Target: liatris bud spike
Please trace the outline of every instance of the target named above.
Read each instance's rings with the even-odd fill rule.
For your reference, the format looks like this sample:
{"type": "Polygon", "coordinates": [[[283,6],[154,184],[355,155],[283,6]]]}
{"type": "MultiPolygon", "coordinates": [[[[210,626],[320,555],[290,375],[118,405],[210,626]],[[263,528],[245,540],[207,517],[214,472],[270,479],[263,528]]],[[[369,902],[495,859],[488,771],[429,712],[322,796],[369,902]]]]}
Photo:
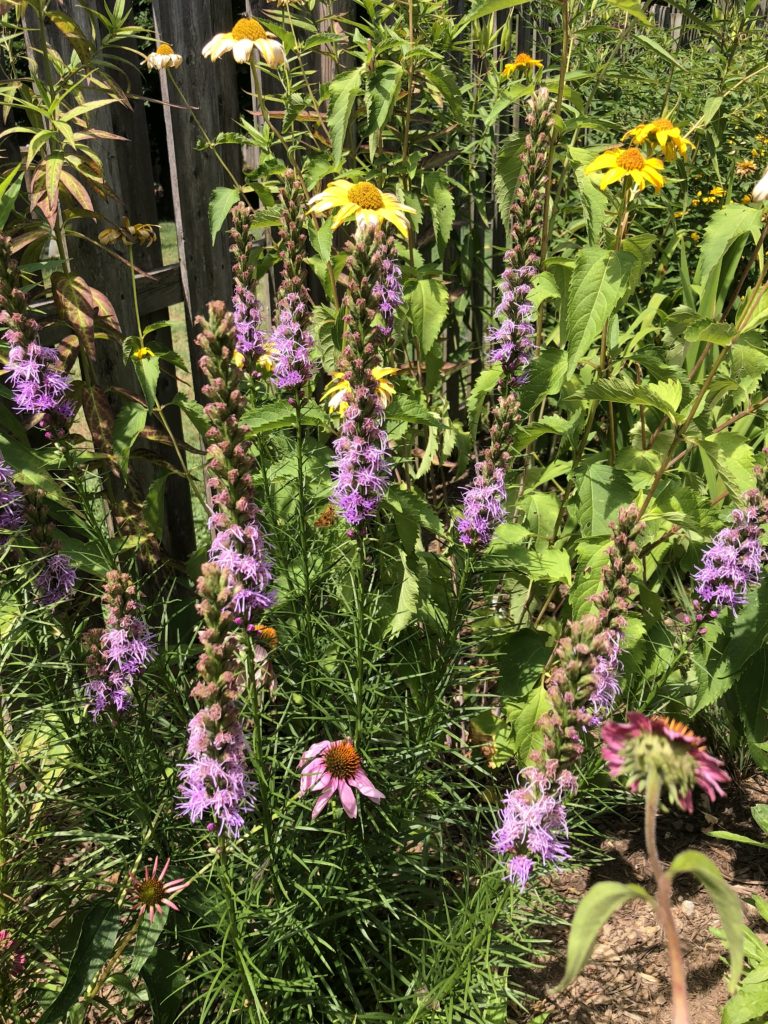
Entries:
{"type": "Polygon", "coordinates": [[[394,368],[383,366],[380,351],[387,338],[387,313],[381,308],[387,294],[391,305],[394,292],[393,250],[379,230],[358,233],[354,242],[348,243],[347,281],[348,289],[344,298],[344,348],[338,370],[324,396],[332,409],[342,415],[341,435],[334,443],[334,502],[354,533],[360,533],[366,522],[374,517],[391,478],[392,471],[388,449],[388,437],[384,427],[386,403],[395,390],[387,378],[396,372],[394,368]]]}
{"type": "Polygon", "coordinates": [[[237,350],[244,356],[249,356],[251,366],[265,354],[266,334],[261,328],[262,316],[261,306],[256,296],[258,280],[251,258],[255,244],[250,231],[251,221],[249,208],[241,202],[231,211],[232,225],[230,232],[232,243],[230,249],[233,259],[234,290],[232,301],[237,350]]]}
{"type": "Polygon", "coordinates": [[[272,363],[272,382],[281,390],[299,391],[307,385],[315,375],[317,368],[311,357],[313,339],[310,330],[313,308],[310,294],[306,286],[306,269],[304,261],[307,239],[302,193],[293,172],[289,170],[285,176],[285,183],[281,192],[282,206],[278,245],[282,260],[281,280],[278,291],[275,324],[268,345],[269,357],[272,363]]]}

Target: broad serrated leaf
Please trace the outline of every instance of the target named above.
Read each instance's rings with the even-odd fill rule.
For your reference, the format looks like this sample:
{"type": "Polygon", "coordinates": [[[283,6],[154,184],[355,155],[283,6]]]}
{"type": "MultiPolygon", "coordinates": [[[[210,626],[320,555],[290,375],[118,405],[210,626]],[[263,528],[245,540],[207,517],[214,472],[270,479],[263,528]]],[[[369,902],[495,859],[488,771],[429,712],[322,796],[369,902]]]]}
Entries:
{"type": "Polygon", "coordinates": [[[240,189],[229,187],[220,186],[213,189],[208,208],[208,216],[212,242],[215,243],[221,229],[231,209],[240,200],[240,189]]]}
{"type": "Polygon", "coordinates": [[[406,305],[414,331],[419,340],[421,357],[426,356],[431,350],[438,338],[448,310],[448,291],[443,282],[431,278],[419,280],[406,296],[406,305]]]}
{"type": "Polygon", "coordinates": [[[610,252],[594,248],[586,248],[579,251],[570,284],[565,321],[565,335],[568,345],[568,363],[569,373],[574,371],[591,346],[595,343],[617,307],[625,289],[635,262],[633,256],[623,252],[610,252]]]}
{"type": "Polygon", "coordinates": [[[328,126],[332,142],[333,161],[336,167],[341,165],[347,131],[357,98],[360,94],[362,83],[362,68],[356,68],[335,77],[329,86],[329,103],[328,126]]]}

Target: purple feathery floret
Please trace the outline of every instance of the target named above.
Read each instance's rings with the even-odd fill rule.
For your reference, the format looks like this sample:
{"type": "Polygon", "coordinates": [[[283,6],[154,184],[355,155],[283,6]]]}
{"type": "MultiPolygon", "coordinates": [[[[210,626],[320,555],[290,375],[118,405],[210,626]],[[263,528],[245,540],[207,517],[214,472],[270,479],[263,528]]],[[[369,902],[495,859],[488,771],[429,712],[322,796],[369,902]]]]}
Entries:
{"type": "Polygon", "coordinates": [[[312,336],[305,326],[309,310],[301,295],[295,292],[288,292],[279,300],[277,320],[270,337],[270,355],[274,363],[272,380],[277,387],[283,390],[294,390],[307,384],[313,377],[316,371],[316,366],[311,357],[313,342],[312,336]]]}
{"type": "Polygon", "coordinates": [[[530,320],[534,310],[527,297],[531,289],[531,281],[538,269],[535,259],[522,266],[516,266],[514,260],[516,253],[510,250],[506,255],[507,266],[502,275],[501,286],[501,300],[495,311],[495,316],[502,322],[488,331],[488,340],[491,347],[489,357],[491,362],[501,364],[505,380],[511,388],[519,388],[527,378],[527,368],[535,351],[536,339],[536,327],[530,320]]]}
{"type": "Polygon", "coordinates": [[[490,477],[481,465],[471,486],[465,490],[462,510],[462,514],[457,521],[460,543],[484,547],[489,544],[495,530],[506,518],[506,490],[504,469],[500,467],[493,470],[490,477]]]}
{"type": "Polygon", "coordinates": [[[271,585],[273,579],[270,560],[266,552],[262,531],[258,522],[256,509],[254,505],[250,509],[250,521],[244,525],[233,523],[215,533],[218,514],[212,515],[209,525],[214,534],[209,553],[210,562],[224,573],[227,586],[231,592],[229,603],[236,625],[246,625],[259,621],[262,612],[274,603],[276,595],[271,585]]]}
{"type": "Polygon", "coordinates": [[[76,585],[77,575],[74,565],[66,555],[57,553],[49,556],[43,568],[36,578],[35,582],[39,603],[44,606],[55,603],[68,597],[76,585]]]}
{"type": "Polygon", "coordinates": [[[729,608],[734,614],[747,603],[750,588],[758,584],[766,558],[761,541],[761,521],[763,517],[758,491],[751,491],[746,496],[750,502],[745,508],[734,509],[731,514],[732,525],[720,530],[702,557],[702,565],[694,575],[695,585],[698,600],[695,604],[699,619],[703,618],[703,612],[707,611],[713,616],[723,607],[729,608]]]}
{"type": "Polygon", "coordinates": [[[388,438],[385,430],[379,425],[383,420],[383,413],[377,398],[372,401],[374,408],[370,415],[360,420],[355,407],[351,406],[346,410],[340,437],[333,442],[335,458],[335,480],[334,499],[342,515],[351,526],[358,526],[366,520],[374,516],[391,478],[392,470],[387,452],[388,438]]]}
{"type": "Polygon", "coordinates": [[[620,691],[619,677],[620,663],[619,659],[622,636],[620,630],[605,630],[604,637],[607,648],[607,654],[598,655],[592,675],[593,690],[591,696],[591,706],[600,716],[604,716],[612,707],[620,691]]]}
{"type": "Polygon", "coordinates": [[[260,356],[264,351],[266,340],[265,332],[261,328],[262,317],[260,304],[253,292],[239,281],[236,281],[232,299],[233,315],[237,350],[244,354],[252,353],[256,356],[260,356]]]}
{"type": "Polygon", "coordinates": [[[187,752],[191,760],[182,767],[180,773],[180,810],[196,823],[207,813],[219,821],[219,833],[225,831],[234,837],[238,836],[244,822],[244,814],[252,808],[252,784],[248,778],[246,762],[247,747],[235,704],[226,701],[209,705],[200,710],[190,722],[187,752]]]}
{"type": "Polygon", "coordinates": [[[372,289],[372,296],[376,299],[383,323],[380,330],[383,335],[387,336],[392,333],[395,316],[398,308],[402,305],[404,296],[402,282],[402,270],[393,253],[389,253],[381,262],[381,276],[372,289]]]}
{"type": "Polygon", "coordinates": [[[503,856],[512,855],[508,868],[508,878],[524,888],[537,857],[542,864],[561,861],[568,858],[568,829],[565,808],[562,802],[562,790],[557,786],[553,792],[542,778],[527,778],[523,784],[505,794],[499,828],[492,834],[493,851],[503,856]]]}
{"type": "MultiPolygon", "coordinates": [[[[26,523],[24,497],[21,491],[15,486],[13,472],[6,462],[0,456],[0,531],[9,532],[20,530],[26,523]]],[[[9,537],[0,535],[0,543],[7,541],[9,537]]]]}

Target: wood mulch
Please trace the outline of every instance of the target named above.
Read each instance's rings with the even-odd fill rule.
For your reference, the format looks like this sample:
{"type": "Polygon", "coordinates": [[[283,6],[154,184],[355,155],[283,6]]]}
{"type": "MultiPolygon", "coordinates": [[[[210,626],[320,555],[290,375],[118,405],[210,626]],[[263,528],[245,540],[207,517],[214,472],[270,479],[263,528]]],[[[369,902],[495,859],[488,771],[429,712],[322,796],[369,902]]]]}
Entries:
{"type": "MultiPolygon", "coordinates": [[[[603,929],[589,966],[567,991],[551,997],[546,993],[563,975],[568,930],[545,927],[541,932],[551,943],[533,971],[520,974],[516,980],[534,999],[525,1012],[510,1016],[510,1024],[671,1024],[666,954],[662,936],[652,908],[641,901],[632,901],[617,912],[603,929]]],[[[768,943],[768,926],[748,903],[754,895],[768,898],[768,854],[756,847],[710,838],[704,830],[725,830],[765,840],[749,814],[750,805],[768,802],[768,779],[756,778],[741,783],[728,798],[717,802],[709,813],[665,815],[659,822],[660,857],[667,863],[682,849],[693,848],[711,857],[742,900],[747,922],[768,943]]],[[[717,915],[705,892],[692,876],[683,876],[676,881],[674,913],[686,961],[692,1024],[720,1024],[722,1007],[728,999],[726,949],[712,931],[720,926],[717,915]]],[[[600,880],[635,882],[654,890],[644,856],[642,810],[633,808],[626,816],[607,819],[602,824],[605,836],[600,849],[609,859],[595,867],[564,871],[552,877],[550,884],[560,915],[570,921],[576,901],[591,885],[600,880]]]]}

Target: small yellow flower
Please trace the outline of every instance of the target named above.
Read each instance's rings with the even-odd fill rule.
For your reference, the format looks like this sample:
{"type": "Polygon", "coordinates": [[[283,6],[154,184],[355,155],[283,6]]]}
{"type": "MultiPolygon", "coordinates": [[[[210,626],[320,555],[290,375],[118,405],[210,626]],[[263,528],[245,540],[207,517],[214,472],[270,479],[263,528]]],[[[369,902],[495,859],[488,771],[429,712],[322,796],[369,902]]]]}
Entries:
{"type": "Polygon", "coordinates": [[[696,148],[690,139],[684,138],[680,130],[666,117],[657,117],[655,121],[650,121],[646,124],[640,124],[635,128],[630,128],[628,132],[624,132],[623,138],[632,140],[636,146],[642,146],[644,142],[653,145],[657,145],[664,155],[664,160],[674,160],[678,156],[685,156],[688,150],[696,148]]]}
{"type": "Polygon", "coordinates": [[[256,360],[256,364],[261,370],[267,374],[273,373],[275,362],[275,349],[273,343],[268,341],[265,345],[263,354],[256,360]]]}
{"type": "Polygon", "coordinates": [[[543,63],[524,52],[519,52],[513,61],[505,64],[501,74],[501,78],[508,78],[517,70],[521,68],[527,71],[536,68],[543,68],[543,63]]]}
{"type": "Polygon", "coordinates": [[[326,189],[311,198],[308,205],[310,212],[317,214],[324,213],[334,208],[338,208],[332,224],[333,230],[354,217],[359,227],[364,226],[374,227],[385,221],[390,221],[407,239],[409,231],[409,224],[404,214],[417,212],[412,208],[400,202],[394,194],[380,191],[373,183],[364,181],[353,183],[344,179],[338,179],[331,182],[326,189]]]}
{"type": "Polygon", "coordinates": [[[672,214],[675,219],[679,219],[683,217],[685,212],[686,211],[676,211],[672,214]]]}
{"type": "Polygon", "coordinates": [[[726,193],[726,189],[721,186],[715,186],[710,189],[710,195],[717,198],[721,198],[725,197],[726,193]]]}
{"type": "Polygon", "coordinates": [[[223,54],[231,52],[235,61],[239,63],[250,63],[255,48],[268,67],[275,68],[286,62],[285,49],[275,35],[269,32],[254,18],[240,18],[229,33],[219,33],[204,46],[201,55],[214,61],[218,60],[223,54]]]}
{"type": "Polygon", "coordinates": [[[664,165],[660,159],[646,157],[639,148],[631,147],[626,149],[616,148],[604,152],[583,169],[587,175],[599,171],[605,171],[600,180],[600,189],[605,190],[608,186],[629,177],[638,189],[643,190],[646,184],[651,184],[657,192],[664,185],[664,179],[660,173],[664,165]]]}
{"type": "Polygon", "coordinates": [[[700,205],[701,200],[697,198],[693,198],[691,201],[691,205],[692,207],[696,207],[700,205]]]}
{"type": "MultiPolygon", "coordinates": [[[[343,371],[337,371],[332,374],[332,380],[321,397],[321,401],[327,401],[329,411],[342,416],[349,406],[352,396],[352,388],[343,371]]],[[[396,368],[388,367],[377,367],[370,371],[376,383],[376,393],[385,409],[395,394],[395,388],[386,378],[398,372],[396,368]]]]}
{"type": "Polygon", "coordinates": [[[748,194],[744,194],[746,195],[743,195],[741,200],[742,204],[750,204],[752,200],[752,196],[748,194]]]}
{"type": "Polygon", "coordinates": [[[690,237],[692,241],[697,242],[700,240],[701,236],[699,232],[697,231],[692,231],[689,237],[690,237]]]}
{"type": "Polygon", "coordinates": [[[737,176],[744,177],[754,174],[757,170],[757,163],[753,160],[749,159],[745,159],[736,162],[735,169],[737,176]]]}
{"type": "Polygon", "coordinates": [[[157,70],[164,70],[169,67],[172,68],[177,68],[183,63],[183,57],[175,52],[172,46],[164,42],[159,44],[155,52],[146,55],[145,62],[150,69],[157,70]]]}
{"type": "Polygon", "coordinates": [[[717,197],[711,195],[703,197],[702,202],[705,204],[711,204],[717,202],[717,197]]]}
{"type": "Polygon", "coordinates": [[[132,358],[136,360],[141,360],[154,357],[156,353],[148,347],[144,346],[140,346],[132,352],[132,358]]]}

